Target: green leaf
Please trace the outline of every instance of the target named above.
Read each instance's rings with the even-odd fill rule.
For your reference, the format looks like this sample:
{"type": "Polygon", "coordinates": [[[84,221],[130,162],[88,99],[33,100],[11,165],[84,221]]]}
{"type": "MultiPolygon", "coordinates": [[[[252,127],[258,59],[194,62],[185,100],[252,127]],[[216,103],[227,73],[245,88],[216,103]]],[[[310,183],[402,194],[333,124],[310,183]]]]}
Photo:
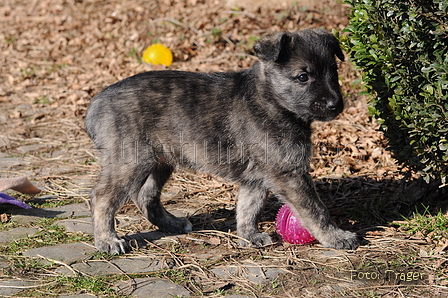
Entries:
{"type": "Polygon", "coordinates": [[[439,145],[439,149],[443,151],[447,151],[448,149],[448,143],[442,143],[440,144],[439,145]]]}

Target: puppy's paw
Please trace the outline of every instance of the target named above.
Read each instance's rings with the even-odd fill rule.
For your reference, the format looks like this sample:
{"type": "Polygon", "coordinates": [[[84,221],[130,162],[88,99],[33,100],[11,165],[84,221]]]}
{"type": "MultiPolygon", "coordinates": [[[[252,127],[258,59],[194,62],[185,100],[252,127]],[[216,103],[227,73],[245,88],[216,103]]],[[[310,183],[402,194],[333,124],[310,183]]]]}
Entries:
{"type": "Polygon", "coordinates": [[[124,254],[130,250],[129,246],[128,245],[125,240],[117,237],[113,237],[113,238],[106,240],[106,239],[95,241],[95,245],[98,250],[101,251],[107,252],[111,254],[124,254]]]}
{"type": "Polygon", "coordinates": [[[190,221],[186,218],[182,218],[184,219],[183,224],[183,231],[184,233],[188,233],[192,232],[193,228],[193,226],[190,221]]]}
{"type": "Polygon", "coordinates": [[[178,217],[173,217],[158,224],[159,229],[162,231],[172,233],[188,233],[192,231],[193,226],[190,221],[186,218],[182,217],[176,218],[178,217]]]}
{"type": "Polygon", "coordinates": [[[351,232],[338,229],[333,233],[332,234],[329,241],[321,242],[321,244],[325,247],[333,248],[338,249],[354,250],[359,246],[361,241],[361,237],[356,234],[351,232]]]}
{"type": "Polygon", "coordinates": [[[268,233],[265,232],[261,233],[258,232],[251,235],[247,237],[242,237],[248,240],[240,240],[240,242],[239,243],[241,247],[258,247],[266,245],[273,243],[271,238],[268,233]]]}

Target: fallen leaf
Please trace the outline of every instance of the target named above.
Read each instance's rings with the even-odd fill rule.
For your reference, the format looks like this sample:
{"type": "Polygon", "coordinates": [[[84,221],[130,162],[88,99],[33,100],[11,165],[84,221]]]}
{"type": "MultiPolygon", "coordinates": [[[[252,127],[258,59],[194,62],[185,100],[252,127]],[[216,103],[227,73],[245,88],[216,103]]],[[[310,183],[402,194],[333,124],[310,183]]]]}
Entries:
{"type": "Polygon", "coordinates": [[[448,240],[445,241],[445,242],[440,245],[435,249],[435,253],[437,254],[441,254],[447,247],[448,249],[448,240]]]}
{"type": "Polygon", "coordinates": [[[9,221],[9,216],[7,214],[3,213],[4,214],[0,214],[0,221],[1,223],[5,223],[9,221]]]}
{"type": "Polygon", "coordinates": [[[217,245],[221,244],[221,242],[220,238],[216,237],[211,237],[213,238],[210,238],[204,241],[207,243],[213,245],[217,245]]]}

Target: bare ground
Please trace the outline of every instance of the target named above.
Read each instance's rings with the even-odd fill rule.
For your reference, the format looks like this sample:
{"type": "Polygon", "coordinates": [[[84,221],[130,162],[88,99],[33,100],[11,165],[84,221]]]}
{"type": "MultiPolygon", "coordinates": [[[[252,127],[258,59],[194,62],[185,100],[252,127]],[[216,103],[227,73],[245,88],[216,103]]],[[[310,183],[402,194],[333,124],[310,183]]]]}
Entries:
{"type": "MultiPolygon", "coordinates": [[[[139,59],[145,47],[154,42],[162,42],[173,50],[175,60],[170,69],[208,72],[249,68],[256,60],[251,49],[256,38],[270,32],[320,27],[341,30],[348,22],[346,6],[325,1],[318,11],[296,6],[286,9],[264,8],[256,11],[232,10],[218,1],[161,1],[126,0],[122,1],[64,0],[8,0],[0,5],[0,141],[0,177],[27,175],[60,200],[80,199],[88,201],[88,192],[98,172],[94,151],[83,127],[83,119],[90,99],[104,87],[128,76],[144,71],[167,68],[142,63],[139,59]]],[[[335,251],[323,248],[318,244],[300,246],[280,243],[260,249],[241,249],[236,246],[234,213],[236,186],[219,178],[187,171],[176,172],[165,189],[164,200],[170,209],[191,210],[190,217],[197,232],[164,247],[152,244],[135,252],[141,254],[156,252],[181,264],[184,278],[180,280],[169,270],[161,274],[182,284],[196,296],[215,296],[237,293],[260,297],[447,297],[448,277],[446,243],[407,233],[397,224],[423,204],[446,211],[445,191],[427,185],[397,166],[386,148],[386,141],[376,130],[378,126],[368,114],[366,99],[359,95],[361,84],[359,76],[349,62],[340,64],[341,81],[347,108],[336,120],[326,123],[316,123],[314,136],[315,154],[312,173],[321,197],[328,205],[336,223],[344,229],[356,231],[365,237],[363,245],[355,251],[335,251]],[[253,263],[266,268],[282,268],[286,272],[272,282],[262,285],[237,277],[221,280],[209,270],[218,264],[239,265],[253,263]]],[[[280,204],[273,195],[259,226],[275,236],[274,218],[280,204]]],[[[133,233],[152,228],[149,223],[143,221],[141,225],[123,228],[121,233],[133,233]]],[[[139,214],[133,205],[126,205],[120,213],[139,214]]]]}

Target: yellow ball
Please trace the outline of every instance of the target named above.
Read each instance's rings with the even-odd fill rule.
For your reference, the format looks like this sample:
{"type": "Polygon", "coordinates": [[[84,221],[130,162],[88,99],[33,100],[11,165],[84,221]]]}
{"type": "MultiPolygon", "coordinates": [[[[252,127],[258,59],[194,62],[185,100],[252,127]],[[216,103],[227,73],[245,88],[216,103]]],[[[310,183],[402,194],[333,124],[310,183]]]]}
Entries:
{"type": "Polygon", "coordinates": [[[147,47],[142,56],[142,61],[156,65],[161,64],[168,66],[172,65],[173,57],[171,50],[167,47],[161,44],[154,44],[148,47],[147,47]]]}

